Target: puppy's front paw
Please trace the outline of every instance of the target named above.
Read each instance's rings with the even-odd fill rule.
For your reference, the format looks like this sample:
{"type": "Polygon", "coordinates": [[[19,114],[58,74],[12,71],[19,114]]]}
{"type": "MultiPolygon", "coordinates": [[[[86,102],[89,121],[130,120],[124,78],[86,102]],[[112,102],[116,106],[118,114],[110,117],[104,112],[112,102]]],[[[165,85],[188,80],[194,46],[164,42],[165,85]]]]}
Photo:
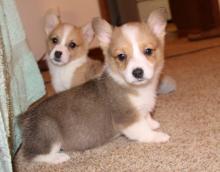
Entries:
{"type": "Polygon", "coordinates": [[[158,143],[167,142],[169,140],[170,136],[168,134],[161,132],[152,131],[148,133],[147,133],[146,137],[142,140],[140,140],[138,141],[149,143],[158,143]]]}
{"type": "Polygon", "coordinates": [[[155,120],[151,119],[152,120],[148,120],[148,125],[149,123],[150,128],[154,130],[160,128],[160,123],[155,120]]]}
{"type": "Polygon", "coordinates": [[[159,143],[162,142],[167,142],[169,140],[170,136],[168,134],[161,132],[154,132],[153,136],[153,140],[151,141],[159,143]]]}

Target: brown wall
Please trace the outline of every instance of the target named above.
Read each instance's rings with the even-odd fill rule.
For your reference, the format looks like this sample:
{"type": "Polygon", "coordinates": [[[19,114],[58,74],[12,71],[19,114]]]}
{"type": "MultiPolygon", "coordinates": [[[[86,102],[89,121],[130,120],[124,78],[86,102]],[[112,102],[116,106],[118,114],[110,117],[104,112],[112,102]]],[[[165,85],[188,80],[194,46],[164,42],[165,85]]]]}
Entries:
{"type": "Polygon", "coordinates": [[[215,28],[215,27],[219,26],[219,22],[220,20],[218,2],[217,0],[185,0],[183,1],[169,0],[172,16],[173,21],[174,21],[178,28],[180,35],[184,35],[190,33],[197,33],[215,28]]]}

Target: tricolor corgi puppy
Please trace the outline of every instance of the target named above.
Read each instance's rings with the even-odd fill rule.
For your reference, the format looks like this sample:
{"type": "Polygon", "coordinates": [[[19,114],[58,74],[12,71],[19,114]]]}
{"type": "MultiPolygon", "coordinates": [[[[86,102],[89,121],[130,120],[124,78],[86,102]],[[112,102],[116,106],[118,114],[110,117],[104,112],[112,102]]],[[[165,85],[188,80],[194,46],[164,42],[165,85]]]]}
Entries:
{"type": "Polygon", "coordinates": [[[104,20],[96,18],[93,22],[93,27],[105,54],[106,60],[106,71],[101,77],[90,81],[83,84],[60,93],[46,100],[20,117],[20,121],[23,129],[23,141],[22,148],[23,154],[27,159],[37,161],[51,163],[61,163],[69,159],[66,151],[80,151],[100,146],[119,135],[123,135],[132,140],[147,143],[157,143],[169,141],[169,135],[155,130],[161,125],[150,116],[150,112],[154,109],[156,96],[156,89],[160,73],[163,66],[164,48],[164,40],[166,21],[164,14],[164,10],[160,9],[151,13],[150,17],[146,23],[131,23],[125,24],[120,27],[113,28],[104,20]]]}
{"type": "Polygon", "coordinates": [[[48,46],[47,57],[46,57],[52,82],[52,85],[55,91],[56,92],[60,92],[75,86],[82,84],[91,79],[101,75],[103,67],[103,63],[101,61],[92,59],[88,57],[89,46],[94,37],[94,33],[90,23],[82,27],[77,27],[70,24],[60,22],[60,21],[57,15],[48,12],[46,16],[46,20],[45,29],[47,36],[47,44],[48,46]]]}

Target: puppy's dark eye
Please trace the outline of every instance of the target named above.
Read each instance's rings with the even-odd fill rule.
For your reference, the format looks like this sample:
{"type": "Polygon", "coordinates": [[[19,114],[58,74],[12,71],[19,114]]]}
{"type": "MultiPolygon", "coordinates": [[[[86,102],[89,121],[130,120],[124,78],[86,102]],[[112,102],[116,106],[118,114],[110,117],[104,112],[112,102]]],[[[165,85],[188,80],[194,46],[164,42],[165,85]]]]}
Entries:
{"type": "Polygon", "coordinates": [[[153,49],[149,48],[147,48],[144,50],[144,54],[147,56],[151,56],[153,53],[153,49]]]}
{"type": "Polygon", "coordinates": [[[127,55],[122,53],[120,54],[118,54],[117,57],[120,61],[124,61],[127,57],[127,55]]]}
{"type": "Polygon", "coordinates": [[[51,39],[51,40],[53,44],[57,44],[58,42],[58,38],[54,37],[52,38],[51,39]]]}
{"type": "Polygon", "coordinates": [[[72,42],[69,44],[70,49],[71,48],[72,49],[76,47],[76,43],[72,42]]]}

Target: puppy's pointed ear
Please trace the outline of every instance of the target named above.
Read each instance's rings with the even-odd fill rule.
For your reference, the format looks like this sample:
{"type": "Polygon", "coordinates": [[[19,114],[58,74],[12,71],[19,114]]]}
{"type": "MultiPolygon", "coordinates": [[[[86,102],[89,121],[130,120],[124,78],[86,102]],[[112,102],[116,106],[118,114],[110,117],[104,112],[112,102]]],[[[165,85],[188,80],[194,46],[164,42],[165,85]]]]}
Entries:
{"type": "Polygon", "coordinates": [[[95,33],[99,41],[101,46],[104,47],[108,46],[111,40],[112,32],[112,26],[106,21],[100,18],[94,18],[92,22],[92,25],[95,33]]]}
{"type": "Polygon", "coordinates": [[[48,36],[55,28],[60,22],[58,15],[54,12],[54,11],[50,10],[46,13],[45,18],[45,31],[48,36]]]}
{"type": "Polygon", "coordinates": [[[153,11],[150,15],[147,21],[148,26],[150,27],[152,31],[157,37],[161,37],[165,36],[166,31],[165,30],[167,22],[167,12],[165,8],[160,8],[158,9],[153,11]]]}
{"type": "Polygon", "coordinates": [[[85,41],[89,44],[91,43],[94,37],[94,29],[93,31],[92,23],[90,23],[86,24],[85,26],[83,26],[82,30],[83,36],[85,41]]]}

